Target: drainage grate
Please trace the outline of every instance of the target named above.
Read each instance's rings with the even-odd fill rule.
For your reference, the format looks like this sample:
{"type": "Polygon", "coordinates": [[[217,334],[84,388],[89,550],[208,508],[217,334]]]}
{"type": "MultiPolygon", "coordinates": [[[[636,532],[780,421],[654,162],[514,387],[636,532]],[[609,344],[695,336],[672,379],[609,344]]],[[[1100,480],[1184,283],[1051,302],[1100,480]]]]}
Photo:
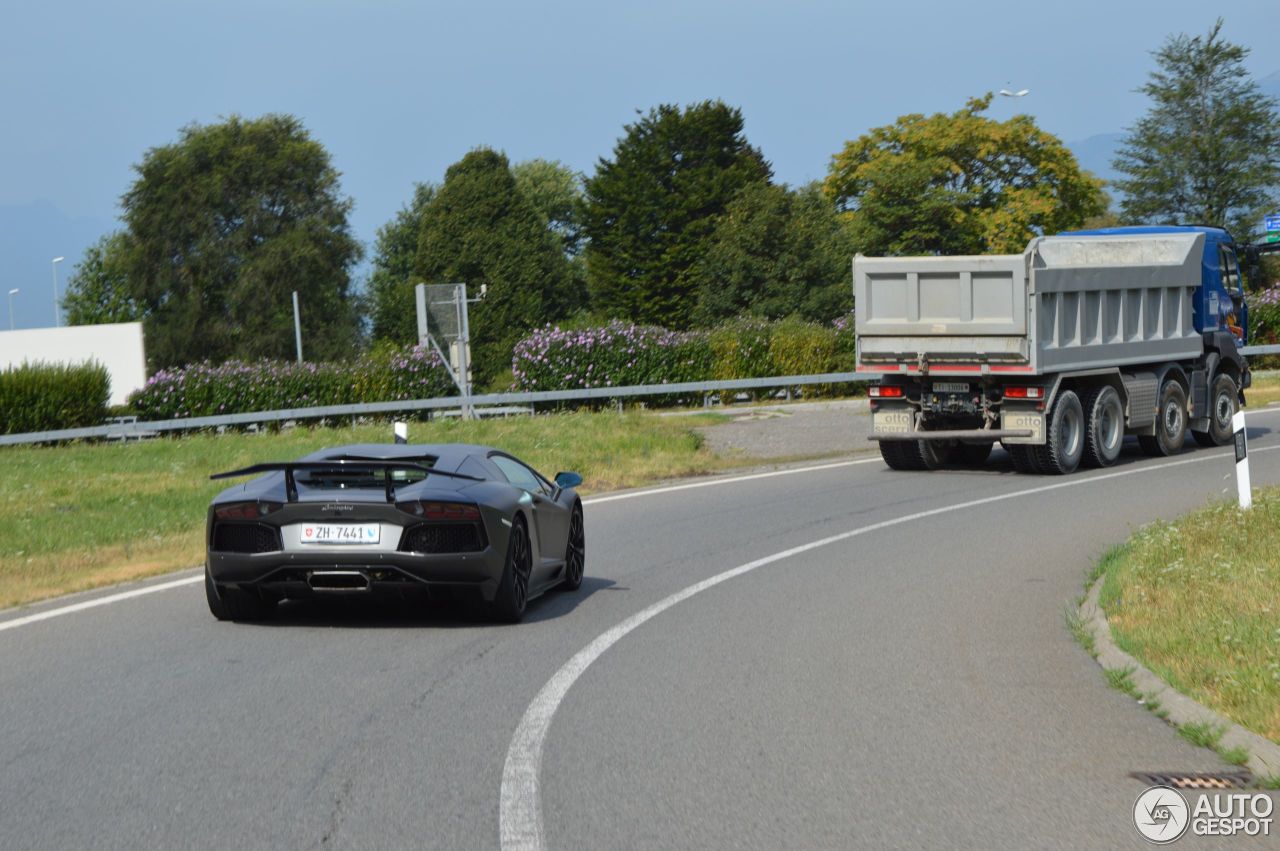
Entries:
{"type": "Polygon", "coordinates": [[[1247,771],[1235,772],[1133,772],[1128,775],[1153,786],[1159,785],[1168,786],[1178,789],[1224,789],[1249,788],[1253,781],[1252,775],[1247,771]]]}

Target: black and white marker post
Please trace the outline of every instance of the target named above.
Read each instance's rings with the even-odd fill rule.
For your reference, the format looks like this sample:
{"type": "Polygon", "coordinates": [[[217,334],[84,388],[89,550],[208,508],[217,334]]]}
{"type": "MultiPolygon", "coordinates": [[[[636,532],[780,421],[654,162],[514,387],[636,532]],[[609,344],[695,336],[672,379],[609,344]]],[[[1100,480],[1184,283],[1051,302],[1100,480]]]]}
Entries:
{"type": "Polygon", "coordinates": [[[393,423],[394,441],[397,444],[407,444],[407,422],[397,421],[393,423]]]}
{"type": "Polygon", "coordinates": [[[1236,475],[1240,507],[1245,510],[1250,509],[1252,504],[1250,478],[1247,454],[1247,444],[1244,411],[1237,411],[1232,417],[1236,464],[1236,475]]]}

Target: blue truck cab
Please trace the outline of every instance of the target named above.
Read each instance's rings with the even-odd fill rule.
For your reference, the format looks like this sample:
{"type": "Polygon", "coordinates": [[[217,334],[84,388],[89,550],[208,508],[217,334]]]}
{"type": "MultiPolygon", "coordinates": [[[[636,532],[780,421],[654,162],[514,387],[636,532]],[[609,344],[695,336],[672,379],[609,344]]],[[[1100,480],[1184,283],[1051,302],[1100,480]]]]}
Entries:
{"type": "Polygon", "coordinates": [[[1205,334],[1229,331],[1241,347],[1247,343],[1248,315],[1238,257],[1238,246],[1228,232],[1221,228],[1202,226],[1134,226],[1072,231],[1065,235],[1116,235],[1182,233],[1201,233],[1205,234],[1204,251],[1201,266],[1201,284],[1194,297],[1193,323],[1196,331],[1205,334]]]}

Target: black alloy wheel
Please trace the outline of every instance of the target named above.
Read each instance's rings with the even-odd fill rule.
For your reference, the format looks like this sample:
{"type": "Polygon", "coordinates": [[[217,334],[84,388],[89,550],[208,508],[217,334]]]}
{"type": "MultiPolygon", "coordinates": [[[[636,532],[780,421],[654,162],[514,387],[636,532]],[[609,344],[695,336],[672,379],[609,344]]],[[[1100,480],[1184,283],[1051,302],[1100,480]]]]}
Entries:
{"type": "Polygon", "coordinates": [[[579,589],[584,578],[585,566],[585,535],[582,510],[580,504],[575,504],[572,514],[568,537],[564,578],[559,588],[565,591],[573,591],[579,589]]]}
{"type": "Polygon", "coordinates": [[[513,523],[509,539],[506,565],[493,602],[493,612],[499,620],[512,623],[518,622],[523,616],[528,600],[528,593],[532,562],[531,549],[524,521],[520,516],[513,523]]]}

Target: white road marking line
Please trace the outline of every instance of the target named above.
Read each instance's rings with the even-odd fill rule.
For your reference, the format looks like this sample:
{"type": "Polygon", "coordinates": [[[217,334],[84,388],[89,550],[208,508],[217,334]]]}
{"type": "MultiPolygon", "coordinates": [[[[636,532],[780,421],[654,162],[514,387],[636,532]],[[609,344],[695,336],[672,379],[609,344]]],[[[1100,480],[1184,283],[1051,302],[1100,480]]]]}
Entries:
{"type": "Polygon", "coordinates": [[[60,616],[86,610],[175,588],[193,584],[203,581],[203,574],[118,593],[40,612],[10,620],[0,622],[0,631],[14,628],[60,616]]]}
{"type": "MultiPolygon", "coordinates": [[[[725,571],[689,586],[649,606],[603,633],[576,654],[557,671],[538,693],[528,707],[509,745],[501,783],[499,820],[500,846],[503,851],[541,851],[546,847],[540,795],[541,760],[547,734],[555,714],[568,691],[586,670],[613,645],[649,620],[698,593],[767,565],[804,553],[873,532],[934,516],[1042,493],[1230,457],[1229,453],[1216,452],[1210,455],[1074,479],[932,509],[854,529],[782,551],[725,571]]],[[[1258,450],[1254,453],[1280,450],[1280,445],[1258,450]]]]}
{"type": "Polygon", "coordinates": [[[799,468],[795,468],[682,484],[606,496],[585,498],[583,505],[590,505],[686,490],[730,484],[746,481],[839,468],[861,464],[883,462],[878,455],[873,458],[837,462],[799,468]]]}

